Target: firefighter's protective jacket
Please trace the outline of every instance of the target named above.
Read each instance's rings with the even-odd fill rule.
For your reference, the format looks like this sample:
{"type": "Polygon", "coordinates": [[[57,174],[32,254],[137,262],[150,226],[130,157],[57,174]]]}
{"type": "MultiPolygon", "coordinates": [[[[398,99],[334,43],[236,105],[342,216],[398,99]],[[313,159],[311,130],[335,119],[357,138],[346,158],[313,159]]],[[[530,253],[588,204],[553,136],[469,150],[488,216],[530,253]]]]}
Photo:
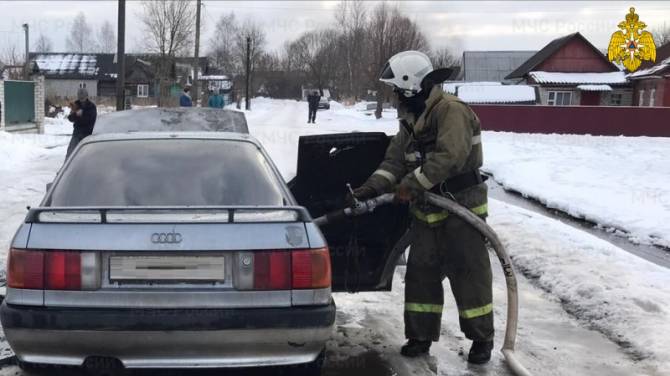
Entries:
{"type": "MultiPolygon", "coordinates": [[[[379,193],[390,191],[398,183],[406,186],[419,198],[424,190],[440,191],[444,194],[449,191],[448,184],[441,184],[450,178],[477,170],[482,166],[483,160],[481,141],[481,127],[479,119],[469,106],[454,96],[446,93],[438,86],[434,86],[429,94],[424,112],[417,118],[403,106],[398,107],[400,130],[393,138],[386,152],[385,159],[364,185],[370,186],[379,193]]],[[[487,212],[487,189],[484,182],[453,194],[455,199],[478,215],[485,216],[487,212]]],[[[416,200],[412,202],[411,209],[416,218],[430,224],[440,222],[448,217],[448,213],[438,208],[416,200]]]]}

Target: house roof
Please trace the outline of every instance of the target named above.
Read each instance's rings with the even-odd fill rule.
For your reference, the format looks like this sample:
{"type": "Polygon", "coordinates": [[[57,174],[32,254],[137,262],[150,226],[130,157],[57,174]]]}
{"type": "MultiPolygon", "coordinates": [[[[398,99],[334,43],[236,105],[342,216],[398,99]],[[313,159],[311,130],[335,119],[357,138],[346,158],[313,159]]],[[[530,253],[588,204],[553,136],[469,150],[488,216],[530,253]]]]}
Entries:
{"type": "MultiPolygon", "coordinates": [[[[35,62],[40,72],[47,78],[74,79],[87,79],[112,80],[116,78],[117,72],[116,54],[110,53],[29,53],[30,60],[35,62]]],[[[126,67],[136,66],[148,71],[148,69],[159,56],[155,54],[126,54],[126,67]]],[[[173,60],[176,64],[183,65],[189,64],[193,61],[193,57],[177,57],[173,60]]],[[[206,73],[208,66],[208,57],[199,57],[199,64],[202,71],[206,73]]]]}
{"type": "Polygon", "coordinates": [[[528,76],[538,83],[547,84],[569,84],[573,85],[578,84],[625,84],[627,80],[625,72],[620,71],[614,72],[586,73],[575,73],[554,72],[535,71],[529,72],[528,76]]]}
{"type": "Polygon", "coordinates": [[[549,58],[562,48],[568,43],[574,39],[579,39],[592,48],[595,53],[614,68],[619,69],[614,65],[608,61],[606,57],[582,35],[578,32],[577,32],[553,40],[543,48],[527,60],[511,73],[504,78],[506,79],[523,78],[537,67],[543,62],[549,58]]]}
{"type": "Polygon", "coordinates": [[[457,81],[453,82],[445,82],[443,85],[443,90],[448,93],[452,94],[456,94],[458,88],[462,86],[468,86],[472,85],[479,86],[499,86],[503,84],[501,82],[493,81],[484,81],[472,82],[457,81]]]}
{"type": "Polygon", "coordinates": [[[536,93],[534,87],[526,85],[488,85],[462,85],[457,88],[457,96],[466,103],[479,103],[484,104],[488,103],[492,104],[497,103],[532,103],[536,102],[536,93]]]}
{"type": "Polygon", "coordinates": [[[469,82],[486,81],[503,81],[505,77],[535,54],[538,51],[463,51],[463,70],[462,79],[469,82]]]}
{"type": "Polygon", "coordinates": [[[659,76],[663,75],[670,74],[670,57],[669,57],[646,69],[642,69],[632,73],[627,76],[628,78],[633,80],[653,76],[659,76]]]}
{"type": "Polygon", "coordinates": [[[656,61],[643,60],[640,66],[638,71],[634,72],[635,73],[641,70],[645,70],[654,66],[658,64],[668,58],[670,58],[670,42],[656,48],[656,61]]]}
{"type": "Polygon", "coordinates": [[[30,59],[35,62],[40,72],[44,74],[46,78],[54,78],[91,79],[97,79],[104,78],[108,74],[116,72],[116,65],[114,62],[114,54],[75,53],[29,53],[30,59]]]}
{"type": "Polygon", "coordinates": [[[612,87],[608,85],[604,84],[593,85],[589,84],[581,84],[583,85],[578,85],[577,88],[582,91],[592,91],[599,92],[608,91],[612,91],[612,87]]]}

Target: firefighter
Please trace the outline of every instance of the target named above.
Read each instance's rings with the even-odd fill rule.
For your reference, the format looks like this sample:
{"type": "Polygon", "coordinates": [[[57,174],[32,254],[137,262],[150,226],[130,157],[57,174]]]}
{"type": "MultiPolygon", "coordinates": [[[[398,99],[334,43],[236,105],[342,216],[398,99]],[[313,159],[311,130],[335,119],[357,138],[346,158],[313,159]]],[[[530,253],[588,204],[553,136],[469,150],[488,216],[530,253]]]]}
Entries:
{"type": "Polygon", "coordinates": [[[426,55],[417,51],[406,51],[394,55],[382,70],[380,81],[392,86],[397,96],[400,130],[391,141],[383,162],[362,186],[353,191],[353,197],[361,201],[394,190],[397,201],[409,204],[413,219],[411,228],[412,240],[406,272],[404,319],[407,342],[401,349],[402,356],[414,357],[428,353],[432,342],[439,340],[443,301],[443,279],[448,278],[458,307],[460,326],[466,337],[473,341],[468,357],[470,363],[483,364],[490,360],[494,334],[492,304],[492,275],[489,257],[483,236],[463,220],[423,201],[424,192],[429,191],[455,200],[483,218],[487,216],[487,187],[479,171],[482,164],[481,128],[479,120],[471,108],[456,97],[445,93],[435,80],[431,80],[432,64],[426,55]]]}

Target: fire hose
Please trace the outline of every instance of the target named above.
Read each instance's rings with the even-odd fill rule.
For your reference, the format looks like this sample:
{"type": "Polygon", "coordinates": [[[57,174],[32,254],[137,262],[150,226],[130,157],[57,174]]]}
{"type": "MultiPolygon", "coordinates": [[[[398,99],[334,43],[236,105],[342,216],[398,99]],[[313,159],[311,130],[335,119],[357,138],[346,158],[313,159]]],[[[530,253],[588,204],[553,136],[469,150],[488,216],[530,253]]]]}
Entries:
{"type": "MultiPolygon", "coordinates": [[[[517,332],[518,314],[518,299],[517,282],[511,261],[502,243],[493,229],[483,220],[465,207],[452,200],[426,191],[425,196],[426,201],[434,205],[442,208],[462,219],[475,228],[490,242],[501,264],[507,287],[507,314],[506,327],[503,345],[501,351],[513,373],[520,376],[531,376],[530,372],[521,364],[515,353],[515,344],[517,332]]],[[[394,194],[388,193],[371,199],[362,201],[356,201],[353,206],[330,213],[315,219],[314,223],[320,226],[339,221],[345,218],[373,212],[378,206],[392,203],[394,199],[394,194]]]]}

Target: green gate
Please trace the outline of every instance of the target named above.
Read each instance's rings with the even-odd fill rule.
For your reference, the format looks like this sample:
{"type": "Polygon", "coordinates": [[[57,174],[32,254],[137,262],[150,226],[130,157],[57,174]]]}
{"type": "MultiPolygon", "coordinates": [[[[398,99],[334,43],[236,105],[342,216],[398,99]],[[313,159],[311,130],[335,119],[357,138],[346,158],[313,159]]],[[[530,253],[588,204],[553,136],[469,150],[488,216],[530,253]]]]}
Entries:
{"type": "Polygon", "coordinates": [[[34,82],[30,81],[4,81],[4,97],[5,124],[9,125],[29,123],[33,123],[35,119],[34,82]]]}

